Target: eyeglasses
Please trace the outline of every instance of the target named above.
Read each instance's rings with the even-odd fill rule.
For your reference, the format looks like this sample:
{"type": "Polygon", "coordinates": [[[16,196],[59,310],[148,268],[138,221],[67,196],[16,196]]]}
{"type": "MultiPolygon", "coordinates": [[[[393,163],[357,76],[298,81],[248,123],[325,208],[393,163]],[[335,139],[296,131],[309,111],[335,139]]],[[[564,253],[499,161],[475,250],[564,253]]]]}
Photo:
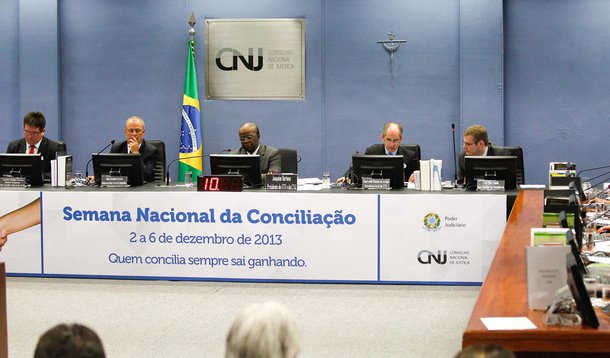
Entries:
{"type": "Polygon", "coordinates": [[[468,146],[467,147],[477,144],[475,143],[464,142],[464,146],[468,146]]]}
{"type": "Polygon", "coordinates": [[[257,137],[254,135],[246,135],[244,136],[240,136],[239,138],[241,142],[248,140],[251,141],[255,139],[257,137]]]}
{"type": "Polygon", "coordinates": [[[39,131],[32,131],[24,130],[24,134],[27,136],[36,136],[40,134],[41,133],[43,132],[39,131]]]}
{"type": "Polygon", "coordinates": [[[140,133],[144,130],[143,129],[137,128],[128,128],[130,129],[125,129],[126,132],[133,133],[140,133]]]}

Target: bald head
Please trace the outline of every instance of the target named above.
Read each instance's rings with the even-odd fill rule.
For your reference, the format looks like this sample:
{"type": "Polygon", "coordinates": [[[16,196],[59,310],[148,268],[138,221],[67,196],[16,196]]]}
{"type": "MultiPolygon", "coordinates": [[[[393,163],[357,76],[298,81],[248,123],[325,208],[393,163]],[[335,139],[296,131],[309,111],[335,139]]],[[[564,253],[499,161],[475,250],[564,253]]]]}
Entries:
{"type": "Polygon", "coordinates": [[[242,147],[249,153],[253,153],[259,147],[260,139],[260,132],[256,124],[252,123],[245,123],[240,126],[239,131],[239,137],[242,147]]]}

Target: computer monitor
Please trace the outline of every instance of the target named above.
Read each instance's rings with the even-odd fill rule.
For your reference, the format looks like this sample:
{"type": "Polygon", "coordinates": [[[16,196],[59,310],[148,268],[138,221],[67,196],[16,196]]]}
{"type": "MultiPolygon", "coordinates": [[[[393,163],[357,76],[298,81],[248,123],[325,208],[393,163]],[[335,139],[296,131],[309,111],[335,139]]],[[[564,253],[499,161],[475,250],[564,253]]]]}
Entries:
{"type": "Polygon", "coordinates": [[[24,177],[26,185],[36,186],[40,186],[44,184],[42,168],[42,158],[40,154],[36,154],[32,155],[28,154],[2,153],[0,156],[0,175],[4,177],[24,177]]]}
{"type": "MultiPolygon", "coordinates": [[[[572,230],[566,230],[566,241],[570,247],[572,255],[573,255],[576,263],[581,274],[582,275],[588,274],[588,271],[583,261],[580,253],[580,249],[576,241],[572,230]]],[[[562,228],[569,228],[567,225],[567,220],[565,220],[565,212],[561,212],[563,213],[562,228]]]]}
{"type": "Polygon", "coordinates": [[[139,186],[144,183],[143,174],[143,163],[139,154],[115,153],[94,153],[92,156],[95,183],[101,186],[101,178],[103,174],[114,176],[127,176],[127,183],[131,186],[139,186]]]}
{"type": "Polygon", "coordinates": [[[584,285],[583,277],[580,272],[578,266],[572,253],[568,253],[566,256],[567,284],[575,301],[577,307],[580,312],[583,322],[592,328],[596,328],[599,326],[599,322],[591,303],[591,301],[584,285]]]}
{"type": "Polygon", "coordinates": [[[403,188],[405,180],[404,175],[404,164],[402,155],[354,155],[352,158],[352,166],[357,186],[362,186],[362,177],[368,177],[382,179],[390,179],[390,184],[391,188],[403,188]]]}
{"type": "Polygon", "coordinates": [[[259,155],[227,154],[214,154],[210,156],[211,175],[215,175],[230,174],[243,176],[243,184],[249,187],[253,187],[262,185],[262,180],[259,155]]]}
{"type": "Polygon", "coordinates": [[[472,190],[476,189],[478,179],[493,180],[504,180],[506,190],[516,189],[517,165],[517,156],[465,156],[465,175],[466,189],[472,190]]]}

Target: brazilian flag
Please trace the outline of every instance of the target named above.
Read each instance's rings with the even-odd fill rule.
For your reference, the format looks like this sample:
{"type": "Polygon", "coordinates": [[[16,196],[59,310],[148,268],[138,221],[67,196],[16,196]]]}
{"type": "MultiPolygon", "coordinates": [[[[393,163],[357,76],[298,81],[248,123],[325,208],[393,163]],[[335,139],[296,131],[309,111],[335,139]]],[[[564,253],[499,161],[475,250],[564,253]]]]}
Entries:
{"type": "Polygon", "coordinates": [[[184,172],[191,171],[194,178],[201,174],[203,169],[201,157],[186,159],[202,155],[202,148],[200,124],[200,106],[198,96],[197,81],[194,54],[194,40],[190,39],[188,45],[188,54],[184,89],[182,115],[181,128],[181,138],[179,152],[179,165],[178,182],[184,182],[184,172]]]}

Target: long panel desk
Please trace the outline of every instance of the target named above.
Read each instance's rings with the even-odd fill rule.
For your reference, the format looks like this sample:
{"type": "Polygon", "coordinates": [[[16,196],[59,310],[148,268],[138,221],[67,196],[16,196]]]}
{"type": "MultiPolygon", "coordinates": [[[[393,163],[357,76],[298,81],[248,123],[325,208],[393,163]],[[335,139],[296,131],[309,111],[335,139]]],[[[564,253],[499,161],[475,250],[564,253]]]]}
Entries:
{"type": "Polygon", "coordinates": [[[595,330],[587,326],[577,327],[544,326],[544,312],[528,310],[527,293],[525,247],[530,243],[530,228],[542,226],[543,192],[539,190],[519,192],[497,251],[463,336],[463,347],[485,343],[499,343],[512,350],[520,356],[539,356],[544,352],[553,356],[581,356],[585,355],[606,356],[610,353],[610,318],[597,310],[600,327],[595,330]],[[523,317],[527,317],[537,326],[536,330],[507,330],[491,331],[486,329],[481,320],[482,317],[523,317]]]}
{"type": "Polygon", "coordinates": [[[38,199],[41,204],[41,224],[12,235],[0,256],[7,264],[7,272],[11,275],[114,278],[250,281],[451,284],[479,285],[485,276],[505,225],[507,193],[465,193],[461,191],[428,192],[400,191],[379,192],[336,190],[321,192],[278,192],[252,191],[237,193],[197,192],[181,188],[144,187],[133,190],[76,189],[64,190],[2,190],[1,215],[38,199]]]}

